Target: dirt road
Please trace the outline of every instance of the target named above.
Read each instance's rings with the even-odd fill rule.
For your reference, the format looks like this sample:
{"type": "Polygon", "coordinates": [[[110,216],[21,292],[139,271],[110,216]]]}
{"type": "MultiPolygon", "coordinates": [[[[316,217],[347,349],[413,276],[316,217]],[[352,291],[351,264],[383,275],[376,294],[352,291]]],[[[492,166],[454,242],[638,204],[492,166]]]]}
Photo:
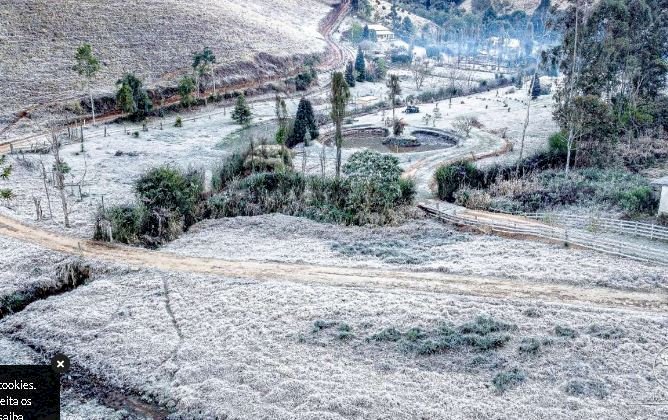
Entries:
{"type": "Polygon", "coordinates": [[[31,243],[52,250],[85,258],[142,268],[179,272],[212,274],[236,278],[247,278],[264,281],[286,281],[314,284],[326,284],[343,287],[364,287],[406,289],[439,293],[515,299],[534,299],[549,302],[586,304],[606,308],[624,308],[632,310],[668,311],[668,297],[663,294],[625,291],[595,287],[585,289],[562,284],[526,282],[496,278],[453,275],[436,272],[416,272],[382,269],[360,269],[337,266],[325,266],[264,262],[244,262],[182,256],[164,252],[96,242],[51,232],[21,223],[0,214],[0,235],[31,243]]]}

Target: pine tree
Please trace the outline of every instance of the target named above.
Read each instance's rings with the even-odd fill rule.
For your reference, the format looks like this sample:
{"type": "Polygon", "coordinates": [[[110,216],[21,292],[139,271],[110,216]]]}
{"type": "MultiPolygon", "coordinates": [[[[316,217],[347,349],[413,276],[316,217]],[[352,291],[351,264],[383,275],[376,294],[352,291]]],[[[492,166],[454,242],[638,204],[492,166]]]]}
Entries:
{"type": "Polygon", "coordinates": [[[364,54],[361,48],[359,46],[357,56],[355,62],[355,70],[357,73],[356,81],[360,82],[364,82],[366,79],[365,63],[365,59],[364,54]]]}
{"type": "Polygon", "coordinates": [[[302,98],[299,103],[295,119],[292,136],[289,143],[289,147],[292,147],[304,141],[308,132],[310,138],[315,140],[319,135],[318,128],[315,119],[313,108],[311,103],[307,98],[302,98]]]}
{"type": "Polygon", "coordinates": [[[251,111],[247,103],[243,94],[241,94],[237,99],[234,110],[231,117],[236,123],[244,126],[248,126],[251,124],[253,116],[251,111]]]}
{"type": "Polygon", "coordinates": [[[350,88],[355,86],[355,73],[352,61],[349,61],[346,67],[345,75],[345,79],[350,88]]]}
{"type": "Polygon", "coordinates": [[[369,40],[370,38],[370,33],[369,28],[367,24],[364,25],[362,36],[363,40],[369,40]]]}

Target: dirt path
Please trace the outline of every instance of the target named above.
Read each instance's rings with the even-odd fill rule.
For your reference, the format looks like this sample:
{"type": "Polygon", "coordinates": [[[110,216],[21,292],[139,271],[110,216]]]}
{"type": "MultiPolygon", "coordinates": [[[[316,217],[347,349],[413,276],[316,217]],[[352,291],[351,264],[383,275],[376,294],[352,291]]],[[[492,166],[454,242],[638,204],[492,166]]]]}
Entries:
{"type": "Polygon", "coordinates": [[[250,261],[244,262],[182,256],[170,253],[96,242],[59,234],[24,224],[0,214],[0,235],[31,243],[48,249],[86,258],[136,267],[178,272],[211,274],[237,278],[245,278],[263,281],[286,281],[313,284],[324,284],[345,287],[399,288],[440,293],[502,298],[534,299],[551,302],[594,305],[602,307],[668,312],[668,297],[664,294],[625,291],[595,287],[586,289],[562,284],[540,283],[484,277],[454,275],[436,272],[414,272],[384,269],[360,269],[337,266],[324,266],[250,261]]]}

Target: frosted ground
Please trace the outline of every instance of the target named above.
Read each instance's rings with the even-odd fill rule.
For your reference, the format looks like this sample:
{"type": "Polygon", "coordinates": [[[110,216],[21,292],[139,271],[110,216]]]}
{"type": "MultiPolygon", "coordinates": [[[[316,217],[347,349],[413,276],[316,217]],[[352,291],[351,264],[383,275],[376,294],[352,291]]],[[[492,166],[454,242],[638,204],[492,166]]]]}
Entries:
{"type": "Polygon", "coordinates": [[[166,246],[163,250],[183,255],[239,261],[268,261],[368,268],[408,268],[415,271],[436,271],[458,274],[528,280],[543,283],[565,283],[584,287],[597,286],[629,290],[649,290],[667,294],[668,275],[664,267],[619,258],[589,251],[568,249],[556,244],[548,244],[491,236],[463,233],[430,219],[422,218],[395,227],[347,227],[320,223],[300,218],[277,214],[254,217],[242,217],[208,221],[197,224],[184,236],[166,246]]]}
{"type": "Polygon", "coordinates": [[[293,64],[291,54],[323,53],[326,44],[318,29],[319,23],[331,9],[332,2],[316,0],[289,0],[278,2],[259,0],[244,1],[243,5],[227,0],[212,1],[198,0],[137,1],[129,8],[126,2],[114,1],[97,2],[28,0],[15,0],[3,3],[0,16],[0,86],[12,87],[11,94],[4,95],[0,103],[2,110],[0,121],[7,119],[12,114],[33,104],[82,96],[83,90],[78,76],[71,69],[75,50],[84,42],[90,42],[103,65],[95,85],[95,94],[112,94],[115,83],[125,71],[133,71],[151,87],[159,83],[171,83],[190,71],[192,53],[206,46],[212,47],[218,59],[221,78],[227,82],[241,79],[246,80],[280,73],[293,64]]]}
{"type": "MultiPolygon", "coordinates": [[[[103,199],[106,205],[130,203],[133,199],[133,183],[145,170],[159,165],[170,164],[185,168],[200,168],[211,170],[226,156],[238,147],[246,145],[230,141],[230,134],[240,128],[231,121],[229,109],[211,107],[204,110],[183,113],[184,125],[181,129],[173,126],[176,115],[149,120],[147,132],[142,131],[142,126],[113,124],[108,127],[107,137],[103,137],[104,127],[88,127],[84,132],[85,141],[83,145],[76,141],[63,147],[62,156],[71,168],[65,183],[75,184],[84,179],[81,200],[76,187],[69,188],[72,228],[69,232],[88,237],[92,236],[92,220],[103,199]]],[[[484,93],[454,99],[451,108],[446,100],[438,103],[444,118],[436,123],[435,128],[452,129],[452,123],[457,116],[476,116],[482,125],[458,146],[437,151],[404,153],[397,155],[408,174],[416,179],[420,199],[430,198],[433,173],[440,164],[453,160],[502,151],[507,147],[507,141],[514,145],[513,152],[503,159],[512,159],[519,151],[518,143],[525,117],[522,101],[526,97],[524,91],[505,88],[484,93]],[[502,139],[499,133],[506,128],[508,140],[502,139]],[[510,104],[510,113],[504,103],[510,104]]],[[[34,197],[40,197],[44,214],[49,214],[41,173],[40,159],[49,168],[53,158],[49,155],[26,154],[27,165],[13,157],[15,171],[8,183],[16,195],[9,210],[1,209],[27,222],[35,219],[34,197]]],[[[545,138],[557,129],[551,118],[550,97],[544,96],[532,102],[532,112],[525,142],[526,154],[545,147],[545,138]]],[[[251,103],[257,122],[267,121],[275,116],[273,98],[251,103]]],[[[306,171],[319,174],[322,144],[315,142],[306,151],[306,171]]],[[[412,129],[425,125],[422,118],[426,112],[432,114],[436,104],[420,104],[421,114],[399,114],[412,129]]],[[[62,214],[55,190],[50,189],[54,219],[39,222],[40,226],[62,229],[62,214]]],[[[381,124],[382,119],[391,113],[380,111],[355,118],[354,124],[381,124]]],[[[327,172],[333,173],[335,150],[328,146],[325,150],[327,172]]],[[[296,111],[299,96],[293,96],[287,101],[290,112],[296,111]]],[[[344,161],[357,149],[353,147],[343,150],[344,161]]],[[[295,158],[295,166],[300,169],[304,155],[295,158]]],[[[314,99],[320,98],[324,93],[320,91],[313,94],[314,99]]],[[[360,83],[360,89],[376,89],[360,83]]],[[[326,113],[326,104],[316,108],[326,113]]],[[[267,131],[263,137],[271,138],[273,134],[267,131]]],[[[300,154],[304,149],[298,146],[297,150],[300,154]]],[[[324,127],[323,133],[332,128],[324,127]]]]}
{"type": "Polygon", "coordinates": [[[93,282],[70,293],[35,303],[20,313],[0,322],[2,334],[36,346],[66,352],[93,374],[125,392],[137,393],[166,406],[178,418],[226,416],[243,419],[446,418],[661,418],[668,407],[635,404],[667,400],[668,390],[661,388],[652,372],[657,353],[668,344],[666,314],[543,303],[530,300],[475,298],[405,289],[369,286],[343,287],[330,285],[246,280],[160,272],[124,270],[97,275],[93,282]],[[402,332],[417,326],[428,332],[444,322],[460,325],[484,313],[517,326],[505,348],[481,352],[465,348],[434,355],[420,355],[408,349],[407,342],[376,341],[373,335],[393,326],[402,332]],[[491,382],[496,373],[516,367],[526,374],[526,380],[502,394],[494,389],[491,382]],[[535,354],[518,351],[523,339],[536,338],[541,344],[535,354]],[[573,328],[575,337],[559,336],[555,327],[573,328]]]}

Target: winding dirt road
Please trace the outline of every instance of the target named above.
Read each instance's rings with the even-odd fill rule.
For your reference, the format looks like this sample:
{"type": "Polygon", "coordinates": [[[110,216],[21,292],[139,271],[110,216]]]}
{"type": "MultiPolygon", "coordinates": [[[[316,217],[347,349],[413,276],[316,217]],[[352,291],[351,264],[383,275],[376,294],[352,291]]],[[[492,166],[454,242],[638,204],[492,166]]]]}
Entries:
{"type": "Polygon", "coordinates": [[[529,282],[496,278],[454,275],[437,272],[415,272],[385,269],[363,269],[338,266],[327,266],[250,261],[245,262],[183,256],[170,253],[96,242],[43,230],[0,215],[0,235],[26,242],[48,249],[75,256],[136,267],[176,272],[210,274],[236,278],[244,278],[265,281],[285,281],[312,284],[323,284],[343,287],[386,288],[415,290],[438,293],[500,298],[541,300],[546,302],[594,305],[603,308],[621,308],[636,310],[664,312],[668,311],[668,296],[656,293],[632,292],[597,287],[585,288],[561,284],[529,282]]]}

